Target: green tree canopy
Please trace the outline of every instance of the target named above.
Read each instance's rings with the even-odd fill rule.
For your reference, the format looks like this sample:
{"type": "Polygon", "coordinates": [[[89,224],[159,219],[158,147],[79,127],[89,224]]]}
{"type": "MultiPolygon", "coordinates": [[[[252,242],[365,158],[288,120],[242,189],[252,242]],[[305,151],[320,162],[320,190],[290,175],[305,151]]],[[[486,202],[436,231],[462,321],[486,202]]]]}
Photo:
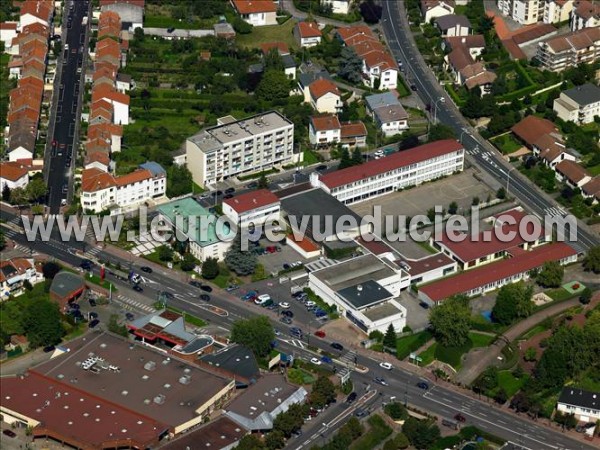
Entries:
{"type": "Polygon", "coordinates": [[[534,305],[531,300],[533,293],[533,288],[521,282],[503,286],[499,291],[497,297],[496,302],[492,310],[492,316],[498,323],[509,325],[515,320],[527,317],[533,312],[534,305]]]}
{"type": "Polygon", "coordinates": [[[29,341],[30,347],[34,348],[58,344],[61,340],[65,333],[64,329],[61,322],[61,315],[58,305],[48,299],[39,299],[36,301],[29,303],[24,311],[23,318],[23,324],[26,331],[26,336],[29,341]]]}
{"type": "Polygon", "coordinates": [[[440,430],[435,424],[429,421],[421,421],[413,417],[409,417],[405,422],[402,428],[402,432],[404,433],[412,445],[418,449],[429,449],[432,445],[440,436],[440,430]]]}
{"type": "Polygon", "coordinates": [[[541,271],[538,274],[536,278],[536,282],[542,286],[545,287],[555,288],[560,286],[562,282],[564,275],[564,267],[557,261],[548,261],[543,264],[541,271]]]}
{"type": "Polygon", "coordinates": [[[430,322],[435,338],[441,345],[457,347],[464,345],[468,341],[469,336],[471,312],[468,303],[468,299],[461,297],[455,297],[447,300],[433,309],[430,314],[430,322]]]}
{"type": "Polygon", "coordinates": [[[252,274],[255,272],[258,263],[256,255],[250,251],[241,251],[241,233],[238,233],[225,256],[225,263],[230,270],[234,271],[237,275],[244,276],[252,274]]]}
{"type": "Polygon", "coordinates": [[[267,101],[289,98],[290,87],[291,89],[290,81],[284,72],[280,70],[276,70],[267,70],[263,75],[256,89],[255,94],[257,98],[267,101]]]}
{"type": "Polygon", "coordinates": [[[320,407],[324,406],[328,404],[335,399],[335,387],[329,378],[324,376],[320,376],[313,385],[313,388],[310,394],[310,403],[315,406],[320,407]]]}
{"type": "Polygon", "coordinates": [[[208,257],[202,264],[202,274],[203,278],[208,279],[215,279],[219,274],[219,266],[217,258],[208,257]]]}
{"type": "Polygon", "coordinates": [[[339,62],[338,75],[343,78],[354,84],[362,84],[362,73],[363,61],[352,47],[347,46],[342,49],[339,62]]]}
{"type": "Polygon", "coordinates": [[[257,357],[263,357],[269,354],[275,335],[269,319],[265,316],[258,316],[247,319],[239,320],[234,323],[232,328],[231,337],[232,341],[245,346],[251,349],[257,357]]]}
{"type": "Polygon", "coordinates": [[[383,339],[383,343],[384,347],[393,348],[391,349],[396,349],[396,345],[397,337],[396,331],[392,323],[391,322],[387,330],[383,339]]]}
{"type": "Polygon", "coordinates": [[[587,271],[591,271],[595,273],[600,273],[600,246],[595,246],[590,249],[587,254],[583,261],[583,266],[587,271]]]}

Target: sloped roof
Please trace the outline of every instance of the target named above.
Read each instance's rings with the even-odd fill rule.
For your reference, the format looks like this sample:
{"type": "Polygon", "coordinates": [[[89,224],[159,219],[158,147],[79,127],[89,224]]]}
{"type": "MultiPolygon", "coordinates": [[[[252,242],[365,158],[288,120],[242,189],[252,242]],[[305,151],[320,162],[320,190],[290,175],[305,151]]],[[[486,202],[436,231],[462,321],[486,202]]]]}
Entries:
{"type": "Polygon", "coordinates": [[[438,17],[435,20],[436,24],[442,31],[446,31],[457,26],[465,27],[470,29],[472,26],[468,18],[462,15],[450,14],[444,16],[438,17]]]}
{"type": "Polygon", "coordinates": [[[298,31],[301,38],[321,37],[321,33],[316,22],[299,22],[297,25],[298,31]]]}
{"type": "Polygon", "coordinates": [[[232,0],[234,7],[238,12],[240,14],[246,14],[267,13],[276,12],[277,10],[276,2],[269,0],[232,0]]]}
{"type": "Polygon", "coordinates": [[[356,121],[352,122],[341,122],[341,137],[344,138],[354,137],[365,136],[367,135],[367,131],[366,127],[362,121],[356,121]]]}
{"type": "Polygon", "coordinates": [[[269,190],[264,189],[257,190],[238,195],[232,198],[223,200],[223,203],[229,206],[239,214],[280,202],[279,198],[269,190]]]}
{"type": "Polygon", "coordinates": [[[309,90],[312,97],[316,100],[322,97],[328,93],[332,93],[336,95],[340,96],[339,90],[335,84],[331,81],[327,79],[319,79],[309,84],[309,90]]]}
{"type": "Polygon", "coordinates": [[[524,118],[512,127],[511,131],[524,142],[531,147],[534,145],[539,138],[546,134],[558,132],[558,130],[554,123],[546,119],[531,115],[524,118]]]}
{"type": "Polygon", "coordinates": [[[0,163],[0,178],[12,181],[16,181],[28,175],[28,167],[24,165],[17,162],[10,162],[6,161],[0,163]]]}
{"type": "Polygon", "coordinates": [[[321,116],[312,116],[311,121],[313,128],[317,131],[323,131],[340,129],[341,127],[340,123],[338,119],[337,115],[323,115],[321,116]]]}
{"type": "Polygon", "coordinates": [[[555,170],[560,173],[564,176],[570,181],[576,184],[582,180],[590,175],[581,165],[574,161],[568,160],[564,160],[556,165],[555,170]]]}

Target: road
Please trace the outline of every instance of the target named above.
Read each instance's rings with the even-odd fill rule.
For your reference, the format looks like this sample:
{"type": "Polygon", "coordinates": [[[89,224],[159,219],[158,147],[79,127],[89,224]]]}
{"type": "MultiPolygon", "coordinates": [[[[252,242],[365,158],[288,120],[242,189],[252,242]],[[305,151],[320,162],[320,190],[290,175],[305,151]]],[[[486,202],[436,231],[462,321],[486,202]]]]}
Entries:
{"type": "MultiPolygon", "coordinates": [[[[137,258],[126,259],[106,253],[98,247],[83,247],[81,243],[72,242],[68,243],[57,240],[28,242],[24,234],[12,230],[20,222],[13,213],[1,209],[0,218],[11,225],[11,229],[6,228],[7,223],[1,223],[8,238],[37,252],[47,254],[76,268],[83,260],[72,249],[86,250],[85,256],[118,263],[124,268],[130,265],[144,277],[144,292],[140,295],[134,292],[128,283],[108,276],[118,289],[118,295],[113,295],[113,301],[131,306],[136,304],[152,305],[160,291],[170,291],[175,297],[168,302],[173,306],[208,320],[210,324],[229,329],[234,321],[252,314],[266,314],[273,320],[276,328],[283,333],[280,337],[280,348],[284,351],[307,360],[316,355],[288,335],[289,327],[275,320],[278,312],[264,310],[254,305],[240,301],[238,292],[231,294],[216,289],[211,294],[211,304],[227,310],[227,317],[212,313],[198,298],[200,291],[174,275],[167,269],[156,269],[150,274],[139,272],[139,264],[152,265],[137,258]]],[[[441,417],[452,417],[459,411],[467,418],[467,423],[532,449],[590,449],[594,448],[554,429],[539,425],[505,410],[501,410],[455,390],[450,386],[434,385],[426,392],[415,386],[422,379],[420,373],[396,367],[390,373],[379,367],[379,361],[372,359],[366,351],[358,350],[358,363],[370,369],[366,375],[353,371],[352,380],[360,394],[364,393],[364,388],[370,383],[375,390],[372,380],[376,375],[385,377],[389,385],[375,387],[383,394],[376,396],[383,402],[394,396],[399,400],[405,401],[419,409],[429,411],[441,417]]],[[[294,325],[306,329],[310,315],[301,313],[296,306],[292,305],[295,312],[294,325]]],[[[313,337],[310,341],[311,345],[333,353],[328,341],[313,337]]],[[[342,404],[335,404],[327,414],[333,415],[341,412],[342,404]]],[[[293,441],[294,448],[299,448],[307,438],[299,437],[293,441]]],[[[331,432],[344,421],[340,421],[336,426],[325,427],[331,432]]],[[[93,270],[98,274],[98,266],[93,270]]],[[[319,423],[324,419],[318,417],[319,423]]]]}
{"type": "Polygon", "coordinates": [[[63,31],[63,54],[59,61],[58,73],[57,75],[59,86],[55,86],[57,98],[53,103],[51,114],[53,115],[48,135],[48,145],[46,146],[45,173],[48,189],[48,204],[51,214],[59,214],[62,202],[66,203],[71,198],[70,191],[74,165],[77,161],[78,135],[78,128],[83,91],[84,62],[88,44],[88,25],[82,25],[83,16],[89,16],[89,6],[87,1],[73,1],[73,10],[69,10],[69,3],[65,2],[65,13],[63,30],[66,31],[66,38],[63,31]]]}
{"type": "MultiPolygon", "coordinates": [[[[432,105],[434,116],[439,122],[449,126],[454,130],[465,148],[468,160],[491,176],[504,186],[510,195],[515,197],[527,208],[541,218],[548,216],[563,224],[567,213],[550,198],[505,161],[491,145],[477,133],[463,117],[437,81],[423,59],[415,45],[407,20],[404,2],[384,1],[383,8],[382,27],[389,45],[395,58],[403,62],[409,82],[417,87],[417,91],[424,103],[432,105]]],[[[583,224],[578,222],[577,239],[566,241],[577,250],[582,252],[600,243],[598,237],[583,224]]]]}

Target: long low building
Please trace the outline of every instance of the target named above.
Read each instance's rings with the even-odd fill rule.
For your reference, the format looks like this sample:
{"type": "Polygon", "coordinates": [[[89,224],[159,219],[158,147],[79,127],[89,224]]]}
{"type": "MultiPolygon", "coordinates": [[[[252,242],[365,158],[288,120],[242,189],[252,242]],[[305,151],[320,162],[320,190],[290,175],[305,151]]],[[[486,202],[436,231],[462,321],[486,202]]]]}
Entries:
{"type": "Polygon", "coordinates": [[[322,175],[316,172],[311,174],[310,181],[313,186],[319,187],[343,203],[348,204],[356,203],[404,188],[413,186],[458,172],[462,171],[464,166],[464,148],[458,141],[449,139],[434,142],[403,151],[394,153],[378,160],[373,160],[360,165],[351,167],[322,175]]]}
{"type": "Polygon", "coordinates": [[[494,290],[508,284],[528,279],[531,271],[540,268],[546,261],[557,261],[564,265],[577,261],[578,254],[574,249],[565,243],[555,243],[545,245],[530,251],[524,251],[519,248],[512,257],[455,275],[432,283],[419,288],[419,299],[431,305],[435,305],[452,296],[464,294],[470,297],[494,290]]]}

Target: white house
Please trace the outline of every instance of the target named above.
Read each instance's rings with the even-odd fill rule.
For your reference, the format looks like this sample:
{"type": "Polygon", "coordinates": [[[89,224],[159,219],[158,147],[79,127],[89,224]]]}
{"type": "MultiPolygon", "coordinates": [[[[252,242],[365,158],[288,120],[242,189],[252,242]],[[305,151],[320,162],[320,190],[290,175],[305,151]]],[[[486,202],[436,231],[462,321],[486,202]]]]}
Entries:
{"type": "Polygon", "coordinates": [[[568,386],[565,386],[562,391],[557,403],[557,410],[565,414],[574,414],[577,419],[582,422],[594,422],[600,419],[600,393],[589,391],[568,386]]]}
{"type": "Polygon", "coordinates": [[[363,60],[363,73],[365,76],[365,82],[369,87],[376,88],[380,90],[389,90],[397,88],[398,71],[396,62],[388,52],[384,51],[373,51],[361,56],[363,60]]]}
{"type": "Polygon", "coordinates": [[[0,162],[0,193],[7,185],[10,190],[17,188],[23,188],[27,186],[29,179],[29,168],[25,165],[15,162],[0,162]]]}
{"type": "Polygon", "coordinates": [[[293,32],[297,42],[301,47],[306,48],[312,47],[317,45],[321,43],[322,38],[322,34],[316,22],[311,22],[308,21],[304,22],[299,22],[294,28],[293,32]]]}
{"type": "Polygon", "coordinates": [[[267,221],[280,220],[281,207],[281,203],[278,197],[270,191],[266,189],[262,189],[238,195],[232,198],[223,200],[222,209],[224,214],[240,227],[245,228],[265,223],[267,221]]]}
{"type": "Polygon", "coordinates": [[[600,87],[589,83],[584,85],[575,87],[562,92],[558,98],[554,100],[553,110],[557,113],[558,117],[565,121],[570,121],[580,125],[594,122],[594,118],[600,115],[600,87]]]}
{"type": "Polygon", "coordinates": [[[447,15],[454,14],[454,2],[441,0],[421,0],[421,9],[425,22],[429,23],[433,19],[447,15]]]}
{"type": "Polygon", "coordinates": [[[0,22],[0,41],[4,42],[4,47],[7,51],[12,45],[12,41],[17,35],[17,30],[18,22],[0,22]]]}
{"type": "Polygon", "coordinates": [[[26,1],[21,5],[19,23],[19,28],[21,29],[26,26],[35,23],[39,23],[47,27],[51,22],[54,10],[54,5],[52,2],[42,1],[26,1]]]}
{"type": "Polygon", "coordinates": [[[120,125],[129,125],[129,113],[130,99],[129,95],[117,91],[107,85],[104,84],[97,87],[92,90],[92,103],[96,102],[99,100],[103,100],[109,103],[113,106],[113,123],[120,125]]]}
{"type": "Polygon", "coordinates": [[[335,115],[327,115],[323,116],[312,116],[309,125],[309,140],[311,145],[315,146],[335,144],[339,143],[341,140],[341,126],[337,116],[335,115]]]}
{"type": "Polygon", "coordinates": [[[43,274],[37,272],[35,263],[33,259],[23,258],[14,258],[9,260],[4,260],[0,262],[0,301],[6,300],[10,297],[15,297],[25,293],[24,283],[27,281],[32,285],[44,280],[43,274]]]}
{"type": "Polygon", "coordinates": [[[21,160],[28,159],[32,159],[33,157],[33,152],[27,149],[22,146],[18,146],[13,149],[9,151],[9,161],[14,162],[21,160]]]}
{"type": "Polygon", "coordinates": [[[232,5],[243,20],[254,26],[277,25],[276,15],[277,13],[277,2],[272,0],[231,0],[232,5]]]}
{"type": "Polygon", "coordinates": [[[592,179],[591,175],[578,163],[570,160],[563,160],[555,166],[555,175],[558,180],[564,182],[573,189],[581,188],[592,179]]]}
{"type": "Polygon", "coordinates": [[[377,126],[386,137],[392,136],[403,132],[409,128],[407,113],[393,93],[386,93],[370,95],[365,98],[367,113],[371,115],[377,126]]]}
{"type": "Polygon", "coordinates": [[[349,13],[350,11],[351,0],[321,0],[321,4],[331,6],[332,13],[345,15],[349,13]]]}
{"type": "Polygon", "coordinates": [[[342,110],[343,105],[340,92],[336,85],[330,80],[322,78],[311,83],[308,87],[311,106],[317,111],[321,113],[336,113],[342,110]]]}
{"type": "Polygon", "coordinates": [[[451,37],[468,36],[472,29],[471,24],[467,17],[461,15],[449,14],[436,18],[435,22],[443,37],[451,37]]]}
{"type": "Polygon", "coordinates": [[[581,187],[581,193],[583,197],[591,199],[593,204],[597,204],[600,200],[600,176],[596,176],[581,187]]]}

